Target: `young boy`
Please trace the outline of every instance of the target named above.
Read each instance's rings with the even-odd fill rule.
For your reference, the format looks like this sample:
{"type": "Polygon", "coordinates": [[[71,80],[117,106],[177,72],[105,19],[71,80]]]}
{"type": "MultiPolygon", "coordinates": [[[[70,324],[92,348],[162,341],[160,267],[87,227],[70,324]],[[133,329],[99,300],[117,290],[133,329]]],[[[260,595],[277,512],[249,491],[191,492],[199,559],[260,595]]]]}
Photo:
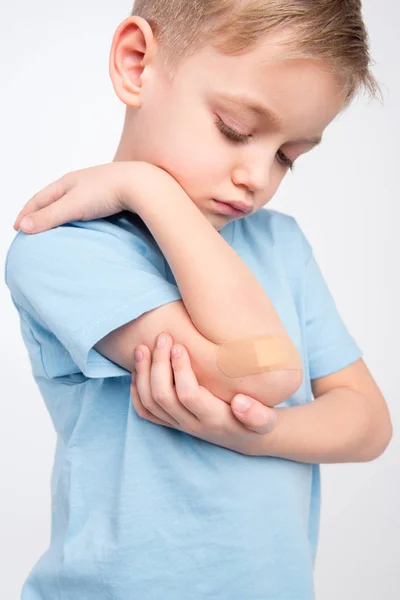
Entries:
{"type": "Polygon", "coordinates": [[[116,93],[127,107],[124,131],[113,163],[68,174],[33,198],[18,217],[16,227],[37,235],[18,233],[8,253],[6,279],[19,315],[35,378],[53,420],[58,437],[52,481],[52,533],[50,547],[30,573],[22,593],[23,600],[121,599],[310,600],[314,598],[313,571],[318,534],[320,487],[318,463],[372,460],[384,451],[392,434],[386,403],[362,359],[362,353],[344,325],[306,239],[294,218],[272,210],[260,210],[273,196],[291,163],[318,143],[326,127],[362,86],[373,92],[377,88],[369,69],[367,41],[358,1],[305,2],[276,0],[267,2],[139,0],[133,15],[117,28],[111,49],[110,72],[116,93]],[[240,412],[240,393],[253,396],[253,406],[240,412]],[[163,331],[168,333],[166,346],[154,348],[156,336],[163,331]],[[171,342],[178,342],[183,356],[170,359],[171,342]],[[35,229],[24,228],[21,218],[29,214],[35,229]],[[131,371],[136,366],[136,384],[131,386],[131,371]],[[144,359],[132,354],[137,345],[144,359]]]}

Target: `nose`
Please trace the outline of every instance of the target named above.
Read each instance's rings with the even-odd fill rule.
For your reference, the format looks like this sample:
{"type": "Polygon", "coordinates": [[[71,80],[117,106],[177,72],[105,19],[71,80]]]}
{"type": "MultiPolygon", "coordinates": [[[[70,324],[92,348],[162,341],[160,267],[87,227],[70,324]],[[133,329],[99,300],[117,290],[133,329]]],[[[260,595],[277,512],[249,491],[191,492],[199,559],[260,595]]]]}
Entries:
{"type": "Polygon", "coordinates": [[[257,156],[253,153],[252,153],[245,157],[243,159],[232,171],[232,182],[237,186],[243,186],[249,191],[253,193],[265,192],[268,188],[271,176],[271,172],[275,155],[272,157],[266,156],[265,151],[257,156]]]}

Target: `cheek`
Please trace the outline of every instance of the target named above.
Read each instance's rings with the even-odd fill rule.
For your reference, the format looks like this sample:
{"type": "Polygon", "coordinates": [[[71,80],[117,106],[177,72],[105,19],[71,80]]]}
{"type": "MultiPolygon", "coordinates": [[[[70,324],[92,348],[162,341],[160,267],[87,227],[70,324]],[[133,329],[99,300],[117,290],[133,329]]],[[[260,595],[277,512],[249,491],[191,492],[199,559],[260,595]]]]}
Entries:
{"type": "Polygon", "coordinates": [[[170,173],[180,184],[191,197],[193,194],[209,196],[212,184],[214,190],[224,184],[224,180],[229,174],[229,151],[223,146],[223,142],[218,138],[218,132],[210,114],[202,115],[201,118],[187,114],[175,119],[170,118],[167,127],[163,126],[163,131],[158,137],[156,156],[157,156],[157,164],[170,173]]]}
{"type": "Polygon", "coordinates": [[[286,172],[281,169],[279,165],[275,165],[272,169],[267,188],[264,197],[261,201],[262,202],[262,206],[269,202],[275,195],[280,185],[286,174],[286,172]]]}
{"type": "Polygon", "coordinates": [[[198,146],[195,148],[188,148],[186,152],[184,146],[181,150],[175,147],[173,152],[165,156],[162,167],[170,173],[180,184],[188,194],[192,198],[211,195],[212,183],[219,181],[222,177],[215,166],[210,160],[210,154],[206,152],[202,152],[198,146]]]}
{"type": "Polygon", "coordinates": [[[290,171],[289,169],[285,170],[284,170],[279,166],[277,164],[276,170],[273,175],[271,179],[271,186],[272,194],[275,195],[284,178],[285,178],[290,171]]]}

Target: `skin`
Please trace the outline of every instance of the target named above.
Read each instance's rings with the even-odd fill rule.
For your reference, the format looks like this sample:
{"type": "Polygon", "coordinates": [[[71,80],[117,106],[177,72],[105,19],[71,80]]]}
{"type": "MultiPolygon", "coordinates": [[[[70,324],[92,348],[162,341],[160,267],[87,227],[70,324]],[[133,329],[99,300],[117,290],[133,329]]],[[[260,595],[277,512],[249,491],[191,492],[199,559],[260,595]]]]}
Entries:
{"type": "Polygon", "coordinates": [[[113,40],[110,58],[110,75],[116,94],[127,107],[123,133],[113,161],[146,161],[163,169],[174,177],[213,226],[219,230],[236,216],[221,214],[212,199],[246,201],[255,212],[265,206],[274,195],[289,168],[288,164],[313,148],[327,126],[341,110],[344,100],[343,90],[325,63],[310,58],[282,59],[283,44],[289,33],[270,34],[245,54],[233,56],[223,55],[208,44],[180,64],[172,82],[163,69],[157,42],[148,23],[139,17],[130,17],[118,27],[113,40]],[[243,103],[236,103],[226,99],[226,94],[235,95],[247,94],[277,116],[278,122],[249,111],[243,103]],[[233,141],[224,135],[219,120],[237,133],[247,136],[246,141],[233,141]]]}
{"type": "MultiPolygon", "coordinates": [[[[323,62],[305,58],[285,59],[281,56],[290,33],[283,31],[263,37],[252,49],[241,55],[227,56],[208,45],[180,63],[173,81],[169,79],[163,67],[157,42],[149,24],[136,15],[125,20],[115,32],[110,55],[110,76],[117,96],[127,106],[124,127],[114,161],[142,161],[160,167],[174,178],[217,231],[221,230],[234,216],[221,214],[212,199],[245,201],[255,213],[271,200],[292,163],[314,147],[328,125],[343,108],[344,95],[340,84],[323,62]],[[231,101],[225,96],[246,94],[269,111],[269,117],[259,115],[247,109],[244,104],[231,101]],[[220,130],[225,127],[240,135],[242,139],[231,140],[220,130]]],[[[154,350],[154,357],[146,346],[136,347],[144,352],[144,360],[137,364],[137,382],[131,389],[133,403],[140,416],[156,423],[176,427],[189,411],[198,417],[197,410],[208,410],[199,421],[200,430],[185,422],[184,430],[212,442],[241,451],[246,446],[249,429],[262,434],[272,430],[276,422],[276,412],[254,401],[251,407],[239,412],[238,396],[233,399],[231,408],[216,397],[207,405],[194,376],[186,349],[182,347],[182,357],[170,360],[170,350],[173,340],[168,337],[167,348],[154,350]],[[163,414],[145,409],[153,405],[154,365],[161,363],[165,368],[158,381],[165,393],[163,414]],[[192,405],[186,411],[184,394],[180,394],[177,401],[174,388],[169,383],[172,367],[176,382],[191,391],[192,405]],[[176,401],[173,406],[165,401],[173,396],[176,401]],[[220,423],[214,432],[208,423],[220,423]]],[[[23,216],[41,206],[47,206],[66,192],[57,181],[24,207],[17,219],[15,228],[23,216]]],[[[58,209],[59,223],[70,221],[71,217],[63,219],[61,207],[71,210],[72,201],[64,196],[52,214],[54,219],[58,209]]]]}
{"type": "MultiPolygon", "coordinates": [[[[246,218],[221,214],[212,199],[244,201],[251,205],[252,212],[258,211],[270,201],[290,167],[302,155],[316,146],[325,129],[343,107],[344,95],[340,83],[324,62],[310,59],[282,59],[283,43],[289,33],[269,34],[250,51],[239,56],[227,56],[208,45],[181,62],[171,82],[163,68],[156,39],[148,23],[139,17],[130,17],[119,26],[114,36],[110,57],[110,75],[116,94],[127,107],[123,131],[114,161],[144,161],[158,166],[174,177],[214,228],[219,232],[232,218],[246,218]],[[248,109],[243,103],[230,100],[227,95],[247,95],[274,116],[262,116],[248,109]],[[242,136],[242,141],[229,139],[224,133],[225,126],[242,136]]],[[[256,402],[241,411],[236,397],[231,406],[234,416],[248,428],[261,433],[272,430],[277,420],[274,412],[256,402]]],[[[150,349],[141,346],[146,359],[138,368],[138,380],[149,381],[152,359],[150,349]]],[[[136,408],[143,417],[154,420],[154,415],[143,407],[136,387],[132,385],[131,394],[136,408]]],[[[148,386],[142,384],[143,396],[152,396],[148,386]]],[[[169,406],[168,414],[179,420],[180,412],[174,413],[169,406]]],[[[182,347],[184,363],[188,363],[187,351],[182,347]]],[[[165,353],[165,365],[169,373],[169,355],[165,353]]],[[[190,379],[190,369],[182,369],[190,379]]],[[[221,421],[227,423],[232,414],[221,421]]],[[[178,376],[173,359],[172,366],[178,376]]],[[[166,424],[156,418],[155,422],[166,424]]]]}

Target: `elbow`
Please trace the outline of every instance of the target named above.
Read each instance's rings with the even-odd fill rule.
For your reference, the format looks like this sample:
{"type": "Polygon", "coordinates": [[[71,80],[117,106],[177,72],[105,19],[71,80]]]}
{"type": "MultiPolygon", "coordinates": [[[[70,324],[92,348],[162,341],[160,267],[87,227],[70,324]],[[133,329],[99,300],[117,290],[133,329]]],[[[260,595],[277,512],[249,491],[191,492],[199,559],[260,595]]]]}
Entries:
{"type": "Polygon", "coordinates": [[[282,371],[281,380],[280,390],[277,395],[277,400],[281,403],[285,401],[297,392],[301,386],[303,382],[303,371],[297,370],[288,370],[286,371],[282,371]]]}
{"type": "Polygon", "coordinates": [[[265,371],[261,373],[234,377],[226,375],[219,367],[217,354],[219,346],[214,344],[212,352],[204,352],[201,361],[196,361],[195,357],[191,356],[192,366],[199,384],[207,388],[212,394],[229,403],[235,395],[240,394],[249,396],[264,405],[271,408],[280,404],[292,396],[303,383],[303,372],[302,367],[275,371],[265,371]]]}
{"type": "Polygon", "coordinates": [[[370,462],[380,457],[387,449],[393,437],[393,428],[391,419],[389,413],[384,421],[378,426],[371,427],[368,431],[367,435],[364,438],[362,445],[362,451],[360,459],[360,462],[370,462]]]}
{"type": "Polygon", "coordinates": [[[270,371],[264,375],[271,395],[272,404],[271,402],[270,407],[276,406],[287,400],[296,393],[303,384],[304,376],[303,364],[300,356],[296,350],[297,361],[296,362],[296,369],[294,366],[290,369],[286,369],[281,371],[270,371]]]}
{"type": "Polygon", "coordinates": [[[257,394],[253,394],[254,398],[269,407],[274,407],[282,403],[291,397],[300,387],[303,381],[303,372],[298,370],[284,370],[280,371],[272,371],[259,375],[257,394]]]}

